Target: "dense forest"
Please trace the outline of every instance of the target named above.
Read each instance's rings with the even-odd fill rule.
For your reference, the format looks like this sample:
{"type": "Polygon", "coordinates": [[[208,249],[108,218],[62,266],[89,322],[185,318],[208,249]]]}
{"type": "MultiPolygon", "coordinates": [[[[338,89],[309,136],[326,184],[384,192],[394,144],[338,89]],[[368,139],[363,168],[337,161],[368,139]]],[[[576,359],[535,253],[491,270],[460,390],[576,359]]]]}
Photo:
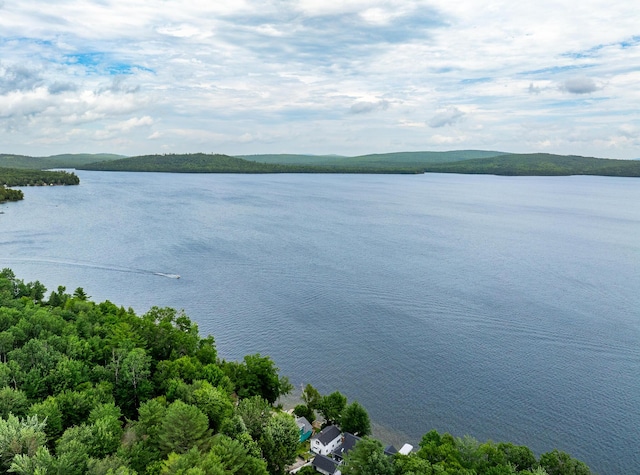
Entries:
{"type": "MultiPolygon", "coordinates": [[[[39,281],[24,283],[9,268],[0,271],[0,474],[117,475],[281,475],[300,454],[307,459],[308,442],[300,443],[300,432],[294,418],[277,406],[279,397],[293,388],[268,356],[248,355],[240,362],[219,359],[213,336],[200,337],[197,325],[181,312],[155,306],[142,316],[108,301],[95,304],[81,287],[69,294],[62,285],[50,293],[39,281]]],[[[470,475],[590,475],[587,466],[557,449],[536,457],[529,448],[508,443],[479,442],[469,437],[458,438],[431,430],[422,439],[416,452],[406,455],[385,456],[381,442],[365,436],[347,456],[341,473],[357,475],[422,475],[445,474],[470,475]]],[[[324,396],[308,384],[294,413],[366,436],[371,429],[367,413],[356,401],[351,403],[338,391],[324,396]]],[[[313,473],[313,467],[304,467],[299,473],[313,473]]]]}
{"type": "Polygon", "coordinates": [[[197,153],[195,154],[176,154],[137,156],[79,166],[76,168],[86,170],[150,172],[197,173],[252,173],[256,174],[269,173],[420,173],[419,168],[414,165],[400,167],[390,163],[385,167],[378,167],[374,168],[361,165],[352,165],[348,163],[332,164],[299,164],[277,163],[265,163],[219,154],[211,154],[197,153]]]}
{"type": "Polygon", "coordinates": [[[233,156],[201,153],[187,154],[161,154],[127,157],[111,154],[66,154],[47,157],[31,157],[18,155],[0,154],[0,167],[30,169],[71,168],[102,171],[167,172],[182,173],[393,173],[410,174],[435,172],[440,173],[483,174],[526,176],[590,175],[636,177],[640,176],[640,160],[620,160],[536,153],[530,154],[515,154],[496,151],[474,150],[459,150],[442,152],[426,151],[382,153],[357,156],[287,154],[266,154],[233,156]]]}
{"type": "Polygon", "coordinates": [[[548,154],[505,154],[493,157],[474,159],[448,163],[432,164],[426,167],[424,172],[507,175],[514,176],[552,176],[585,175],[640,177],[640,160],[620,160],[575,156],[563,156],[548,154]]]}
{"type": "Polygon", "coordinates": [[[7,186],[33,186],[56,185],[75,185],[79,184],[79,178],[74,173],[63,171],[49,171],[5,168],[0,168],[0,184],[7,186]]]}
{"type": "Polygon", "coordinates": [[[33,186],[56,185],[75,185],[79,184],[79,179],[75,174],[62,171],[47,171],[20,169],[0,168],[0,203],[7,201],[18,201],[23,199],[23,192],[20,190],[13,190],[5,187],[8,186],[33,186]]]}
{"type": "Polygon", "coordinates": [[[251,155],[240,158],[223,155],[202,154],[164,155],[154,155],[131,157],[79,166],[78,169],[120,171],[145,171],[201,173],[427,173],[431,172],[450,173],[536,176],[558,175],[594,175],[635,177],[640,176],[640,160],[618,160],[546,154],[509,154],[498,152],[467,150],[446,152],[409,152],[367,155],[354,157],[297,155],[288,154],[276,155],[251,155]]]}
{"type": "Polygon", "coordinates": [[[18,201],[23,199],[23,192],[20,190],[15,190],[8,188],[7,189],[4,185],[0,185],[0,203],[8,201],[18,201]]]}

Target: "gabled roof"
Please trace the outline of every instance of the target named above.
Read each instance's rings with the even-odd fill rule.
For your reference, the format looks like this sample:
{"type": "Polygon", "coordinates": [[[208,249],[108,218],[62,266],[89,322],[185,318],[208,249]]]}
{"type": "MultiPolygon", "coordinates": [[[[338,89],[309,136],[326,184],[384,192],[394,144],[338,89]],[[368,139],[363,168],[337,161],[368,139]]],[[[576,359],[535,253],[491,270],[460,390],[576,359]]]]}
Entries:
{"type": "Polygon", "coordinates": [[[313,440],[318,439],[321,444],[326,445],[341,435],[341,430],[336,426],[332,425],[325,428],[318,434],[311,439],[313,440]]]}
{"type": "Polygon", "coordinates": [[[313,428],[311,423],[304,417],[299,417],[297,418],[296,419],[296,423],[300,430],[301,429],[303,433],[305,433],[313,431],[313,428]]]}
{"type": "Polygon", "coordinates": [[[312,463],[313,468],[318,468],[328,473],[333,474],[336,470],[339,464],[335,461],[323,455],[316,455],[312,463]]]}
{"type": "Polygon", "coordinates": [[[349,451],[353,449],[357,442],[361,440],[361,438],[352,434],[348,433],[344,433],[344,434],[341,446],[337,447],[332,453],[339,457],[343,458],[349,451]]]}

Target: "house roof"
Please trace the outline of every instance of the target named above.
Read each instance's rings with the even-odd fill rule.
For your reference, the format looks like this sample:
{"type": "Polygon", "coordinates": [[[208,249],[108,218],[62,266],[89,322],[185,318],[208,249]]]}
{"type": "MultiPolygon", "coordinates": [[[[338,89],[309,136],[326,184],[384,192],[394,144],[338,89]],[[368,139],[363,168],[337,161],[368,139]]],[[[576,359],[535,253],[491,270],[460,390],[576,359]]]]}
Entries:
{"type": "Polygon", "coordinates": [[[314,468],[318,468],[328,473],[333,474],[336,470],[339,464],[332,459],[323,455],[316,455],[312,463],[314,468]]]}
{"type": "Polygon", "coordinates": [[[296,422],[297,426],[301,429],[303,433],[305,433],[313,431],[313,428],[310,422],[304,417],[298,417],[297,419],[296,417],[296,422]]]}
{"type": "Polygon", "coordinates": [[[384,450],[384,454],[390,456],[398,452],[398,450],[392,445],[388,445],[384,450]]]}
{"type": "Polygon", "coordinates": [[[341,435],[341,430],[336,426],[332,425],[327,427],[326,427],[318,434],[312,438],[313,440],[318,439],[321,444],[326,445],[341,435]]]}
{"type": "Polygon", "coordinates": [[[344,433],[344,434],[341,446],[338,447],[332,452],[336,455],[342,458],[355,446],[357,442],[361,440],[361,438],[352,434],[348,433],[344,433]]]}
{"type": "Polygon", "coordinates": [[[398,452],[403,455],[408,455],[413,450],[413,446],[407,443],[405,443],[399,450],[398,452]]]}

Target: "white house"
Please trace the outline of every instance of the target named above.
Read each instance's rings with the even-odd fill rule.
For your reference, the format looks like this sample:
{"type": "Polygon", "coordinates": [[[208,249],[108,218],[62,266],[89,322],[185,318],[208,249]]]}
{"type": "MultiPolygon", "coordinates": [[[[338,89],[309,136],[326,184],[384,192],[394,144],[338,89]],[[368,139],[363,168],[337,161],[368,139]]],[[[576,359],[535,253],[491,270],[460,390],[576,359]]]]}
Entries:
{"type": "Polygon", "coordinates": [[[342,435],[340,429],[336,426],[332,425],[325,428],[319,433],[314,436],[310,439],[310,450],[317,454],[328,455],[338,447],[341,443],[342,435]]]}

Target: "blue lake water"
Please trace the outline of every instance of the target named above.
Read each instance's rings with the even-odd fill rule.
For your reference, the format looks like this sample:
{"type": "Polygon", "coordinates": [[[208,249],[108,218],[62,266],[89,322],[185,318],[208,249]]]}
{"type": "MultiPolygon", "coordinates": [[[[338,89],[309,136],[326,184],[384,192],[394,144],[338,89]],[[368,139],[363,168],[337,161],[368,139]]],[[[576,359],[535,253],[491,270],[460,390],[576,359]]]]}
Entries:
{"type": "Polygon", "coordinates": [[[377,423],[415,445],[429,429],[530,446],[537,454],[559,448],[581,459],[602,475],[640,473],[640,183],[638,179],[591,177],[501,177],[433,174],[421,175],[203,175],[79,172],[81,186],[25,188],[25,201],[0,206],[0,267],[11,267],[24,281],[40,280],[51,290],[64,284],[70,292],[80,285],[96,301],[108,300],[143,313],[154,304],[182,309],[199,324],[201,333],[214,334],[221,357],[236,360],[249,353],[269,354],[296,386],[310,382],[325,394],[337,390],[362,403],[377,423]],[[179,274],[181,279],[166,278],[156,273],[179,274]]]}

